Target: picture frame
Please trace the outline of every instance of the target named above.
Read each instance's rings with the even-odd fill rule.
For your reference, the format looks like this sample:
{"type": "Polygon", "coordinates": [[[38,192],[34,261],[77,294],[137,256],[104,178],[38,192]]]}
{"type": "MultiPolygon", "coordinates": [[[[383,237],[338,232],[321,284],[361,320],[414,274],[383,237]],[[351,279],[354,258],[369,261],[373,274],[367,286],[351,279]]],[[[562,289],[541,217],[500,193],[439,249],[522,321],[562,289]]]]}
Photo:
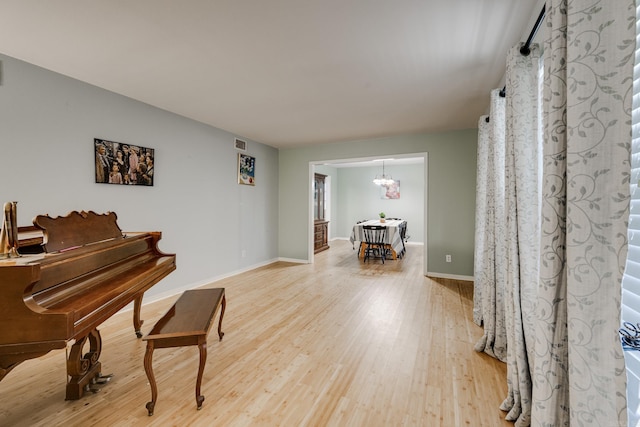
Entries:
{"type": "Polygon", "coordinates": [[[240,153],[238,153],[238,184],[245,185],[255,186],[255,157],[240,153]]]}
{"type": "Polygon", "coordinates": [[[155,151],[153,148],[143,147],[139,145],[119,143],[98,138],[94,138],[95,178],[96,183],[104,184],[150,186],[154,186],[154,179],[155,151]]]}
{"type": "Polygon", "coordinates": [[[395,180],[392,184],[380,186],[381,190],[381,199],[400,199],[400,180],[395,180]]]}

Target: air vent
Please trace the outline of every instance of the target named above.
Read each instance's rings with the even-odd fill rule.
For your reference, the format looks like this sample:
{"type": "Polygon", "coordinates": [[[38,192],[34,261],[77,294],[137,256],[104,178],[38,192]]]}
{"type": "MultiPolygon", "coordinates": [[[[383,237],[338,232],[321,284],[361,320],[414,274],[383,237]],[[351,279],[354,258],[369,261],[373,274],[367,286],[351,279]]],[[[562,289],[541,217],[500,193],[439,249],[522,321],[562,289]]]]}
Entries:
{"type": "Polygon", "coordinates": [[[235,141],[235,148],[238,150],[242,151],[246,151],[246,145],[247,145],[246,141],[241,140],[236,138],[235,141]]]}

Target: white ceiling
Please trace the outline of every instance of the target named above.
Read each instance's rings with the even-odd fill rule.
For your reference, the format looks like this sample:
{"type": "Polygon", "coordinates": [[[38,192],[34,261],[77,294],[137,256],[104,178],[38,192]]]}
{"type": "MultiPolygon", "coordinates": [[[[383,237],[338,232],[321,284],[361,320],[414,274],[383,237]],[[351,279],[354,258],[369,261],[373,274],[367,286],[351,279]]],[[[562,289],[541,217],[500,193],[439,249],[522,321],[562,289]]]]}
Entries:
{"type": "Polygon", "coordinates": [[[479,116],[487,112],[490,90],[503,84],[506,53],[511,46],[526,38],[541,8],[542,0],[127,0],[0,0],[0,53],[11,56],[274,147],[288,147],[414,133],[435,132],[476,127],[479,116]]]}

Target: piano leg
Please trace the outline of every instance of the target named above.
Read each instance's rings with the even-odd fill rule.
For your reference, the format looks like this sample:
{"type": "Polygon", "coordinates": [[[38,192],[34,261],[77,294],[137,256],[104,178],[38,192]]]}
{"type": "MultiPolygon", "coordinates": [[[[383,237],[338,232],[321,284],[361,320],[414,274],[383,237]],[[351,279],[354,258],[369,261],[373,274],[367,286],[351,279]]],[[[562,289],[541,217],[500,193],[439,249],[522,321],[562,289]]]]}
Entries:
{"type": "Polygon", "coordinates": [[[98,360],[101,352],[102,343],[100,333],[96,328],[86,336],[77,340],[72,346],[67,361],[67,370],[68,380],[66,388],[66,400],[75,400],[79,399],[83,396],[86,386],[96,378],[100,376],[101,364],[98,360]],[[89,341],[89,351],[83,357],[82,350],[88,339],[89,341]]]}
{"type": "Polygon", "coordinates": [[[142,336],[141,327],[144,321],[140,319],[140,313],[142,302],[142,295],[134,299],[134,309],[133,318],[134,328],[137,338],[141,338],[142,336]]]}

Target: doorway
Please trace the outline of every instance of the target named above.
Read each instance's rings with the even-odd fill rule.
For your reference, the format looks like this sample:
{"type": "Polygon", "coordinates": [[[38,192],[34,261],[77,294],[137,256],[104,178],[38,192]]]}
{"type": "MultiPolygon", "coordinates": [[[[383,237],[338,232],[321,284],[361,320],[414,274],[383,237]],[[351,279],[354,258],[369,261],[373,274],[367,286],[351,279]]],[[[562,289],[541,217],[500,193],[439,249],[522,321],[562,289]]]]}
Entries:
{"type": "MultiPolygon", "coordinates": [[[[325,181],[325,188],[329,190],[334,189],[337,194],[351,184],[336,176],[341,168],[381,167],[381,160],[385,160],[385,165],[391,165],[397,169],[401,164],[422,163],[422,172],[418,179],[422,189],[421,193],[414,198],[416,203],[421,205],[418,210],[423,214],[413,218],[409,225],[420,223],[411,234],[415,238],[411,241],[423,242],[424,246],[423,257],[423,272],[426,277],[428,267],[428,153],[415,153],[370,157],[316,161],[309,161],[309,204],[308,237],[309,246],[308,251],[310,264],[314,262],[315,244],[315,193],[314,186],[316,172],[326,176],[325,181]],[[328,180],[332,180],[332,184],[327,186],[328,180]]],[[[329,243],[332,238],[349,239],[351,227],[355,222],[354,218],[344,214],[344,209],[340,209],[339,205],[345,203],[345,196],[334,194],[328,197],[329,205],[333,199],[334,203],[329,212],[333,212],[329,230],[329,243]]],[[[368,181],[373,180],[372,175],[368,181]]],[[[369,216],[374,215],[368,212],[369,216]]]]}

